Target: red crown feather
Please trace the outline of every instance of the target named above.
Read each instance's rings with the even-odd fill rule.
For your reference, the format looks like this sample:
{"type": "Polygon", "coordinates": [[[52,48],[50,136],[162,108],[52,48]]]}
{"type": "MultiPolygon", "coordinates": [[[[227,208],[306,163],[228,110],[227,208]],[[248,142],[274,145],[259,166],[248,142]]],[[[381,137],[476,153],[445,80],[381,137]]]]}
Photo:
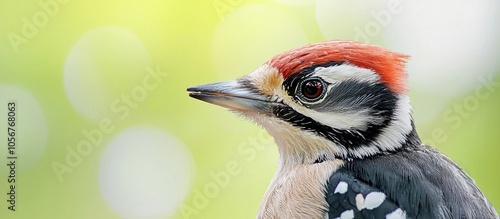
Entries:
{"type": "Polygon", "coordinates": [[[370,69],[380,75],[382,82],[385,82],[392,91],[398,93],[407,93],[407,75],[404,69],[409,56],[387,50],[379,46],[365,44],[353,41],[326,41],[328,42],[317,43],[308,45],[294,49],[276,56],[266,63],[277,68],[285,79],[289,76],[298,72],[302,69],[308,66],[325,64],[329,62],[346,62],[363,68],[370,69]]]}

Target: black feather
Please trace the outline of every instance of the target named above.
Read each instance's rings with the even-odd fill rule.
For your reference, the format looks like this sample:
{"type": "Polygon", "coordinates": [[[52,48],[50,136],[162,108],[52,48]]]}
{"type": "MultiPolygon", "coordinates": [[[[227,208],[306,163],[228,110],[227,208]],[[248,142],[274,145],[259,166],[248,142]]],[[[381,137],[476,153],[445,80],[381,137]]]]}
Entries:
{"type": "MultiPolygon", "coordinates": [[[[339,179],[349,180],[365,189],[382,191],[392,203],[406,212],[409,218],[417,219],[438,218],[497,218],[495,211],[487,201],[472,180],[452,161],[439,152],[427,146],[415,146],[413,147],[406,147],[395,153],[385,153],[362,159],[353,159],[347,162],[336,172],[331,176],[326,188],[326,198],[330,206],[330,215],[338,217],[338,212],[344,208],[339,205],[346,198],[350,201],[351,197],[341,197],[333,194],[339,179]]],[[[413,144],[412,141],[418,141],[410,138],[405,144],[413,144]]],[[[378,215],[373,218],[386,218],[378,215]]]]}

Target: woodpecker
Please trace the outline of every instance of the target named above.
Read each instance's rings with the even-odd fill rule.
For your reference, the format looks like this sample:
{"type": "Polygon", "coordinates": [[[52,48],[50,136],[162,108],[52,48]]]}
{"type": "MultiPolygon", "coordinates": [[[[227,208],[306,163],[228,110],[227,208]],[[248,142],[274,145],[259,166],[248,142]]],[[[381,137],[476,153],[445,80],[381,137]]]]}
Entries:
{"type": "Polygon", "coordinates": [[[189,87],[187,91],[191,97],[224,107],[254,121],[265,129],[274,138],[280,155],[277,171],[264,196],[257,217],[263,219],[277,218],[350,219],[377,218],[396,219],[408,218],[417,219],[451,218],[458,219],[470,218],[487,219],[499,218],[495,210],[470,177],[453,161],[438,151],[422,143],[415,129],[408,95],[407,76],[405,67],[408,56],[387,50],[381,47],[353,41],[328,41],[300,47],[276,56],[251,73],[236,80],[189,87]]]}

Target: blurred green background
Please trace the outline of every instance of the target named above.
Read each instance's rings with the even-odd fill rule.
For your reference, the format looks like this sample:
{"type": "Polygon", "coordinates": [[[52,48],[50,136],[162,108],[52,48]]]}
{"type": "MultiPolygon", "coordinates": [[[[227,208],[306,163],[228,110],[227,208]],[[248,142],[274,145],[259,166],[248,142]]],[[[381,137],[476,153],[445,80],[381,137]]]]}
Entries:
{"type": "Polygon", "coordinates": [[[262,197],[277,166],[278,153],[271,137],[257,126],[217,107],[189,98],[185,90],[188,86],[232,79],[249,73],[274,55],[304,44],[335,39],[350,39],[383,46],[413,56],[408,65],[412,102],[417,128],[423,141],[439,149],[459,163],[473,178],[492,203],[500,209],[499,174],[499,153],[500,65],[498,61],[500,53],[500,2],[492,0],[478,1],[422,1],[410,3],[393,0],[376,1],[304,0],[114,1],[43,0],[31,1],[0,0],[0,125],[0,192],[0,218],[254,218],[262,197]],[[7,104],[15,100],[17,108],[16,212],[8,211],[9,171],[7,165],[7,104]]]}

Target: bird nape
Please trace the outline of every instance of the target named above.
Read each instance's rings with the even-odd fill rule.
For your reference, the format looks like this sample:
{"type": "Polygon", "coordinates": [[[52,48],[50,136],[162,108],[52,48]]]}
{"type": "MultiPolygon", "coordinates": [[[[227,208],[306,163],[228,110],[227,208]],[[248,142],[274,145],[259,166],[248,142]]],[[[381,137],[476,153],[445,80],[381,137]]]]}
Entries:
{"type": "Polygon", "coordinates": [[[264,196],[257,218],[389,218],[393,219],[402,218],[499,218],[495,210],[468,175],[454,162],[438,151],[421,143],[414,125],[407,90],[407,75],[404,69],[408,56],[390,51],[378,46],[351,41],[330,41],[303,46],[276,56],[251,73],[236,80],[190,87],[186,89],[191,97],[225,107],[253,120],[266,129],[275,140],[280,154],[278,170],[264,196]]]}

